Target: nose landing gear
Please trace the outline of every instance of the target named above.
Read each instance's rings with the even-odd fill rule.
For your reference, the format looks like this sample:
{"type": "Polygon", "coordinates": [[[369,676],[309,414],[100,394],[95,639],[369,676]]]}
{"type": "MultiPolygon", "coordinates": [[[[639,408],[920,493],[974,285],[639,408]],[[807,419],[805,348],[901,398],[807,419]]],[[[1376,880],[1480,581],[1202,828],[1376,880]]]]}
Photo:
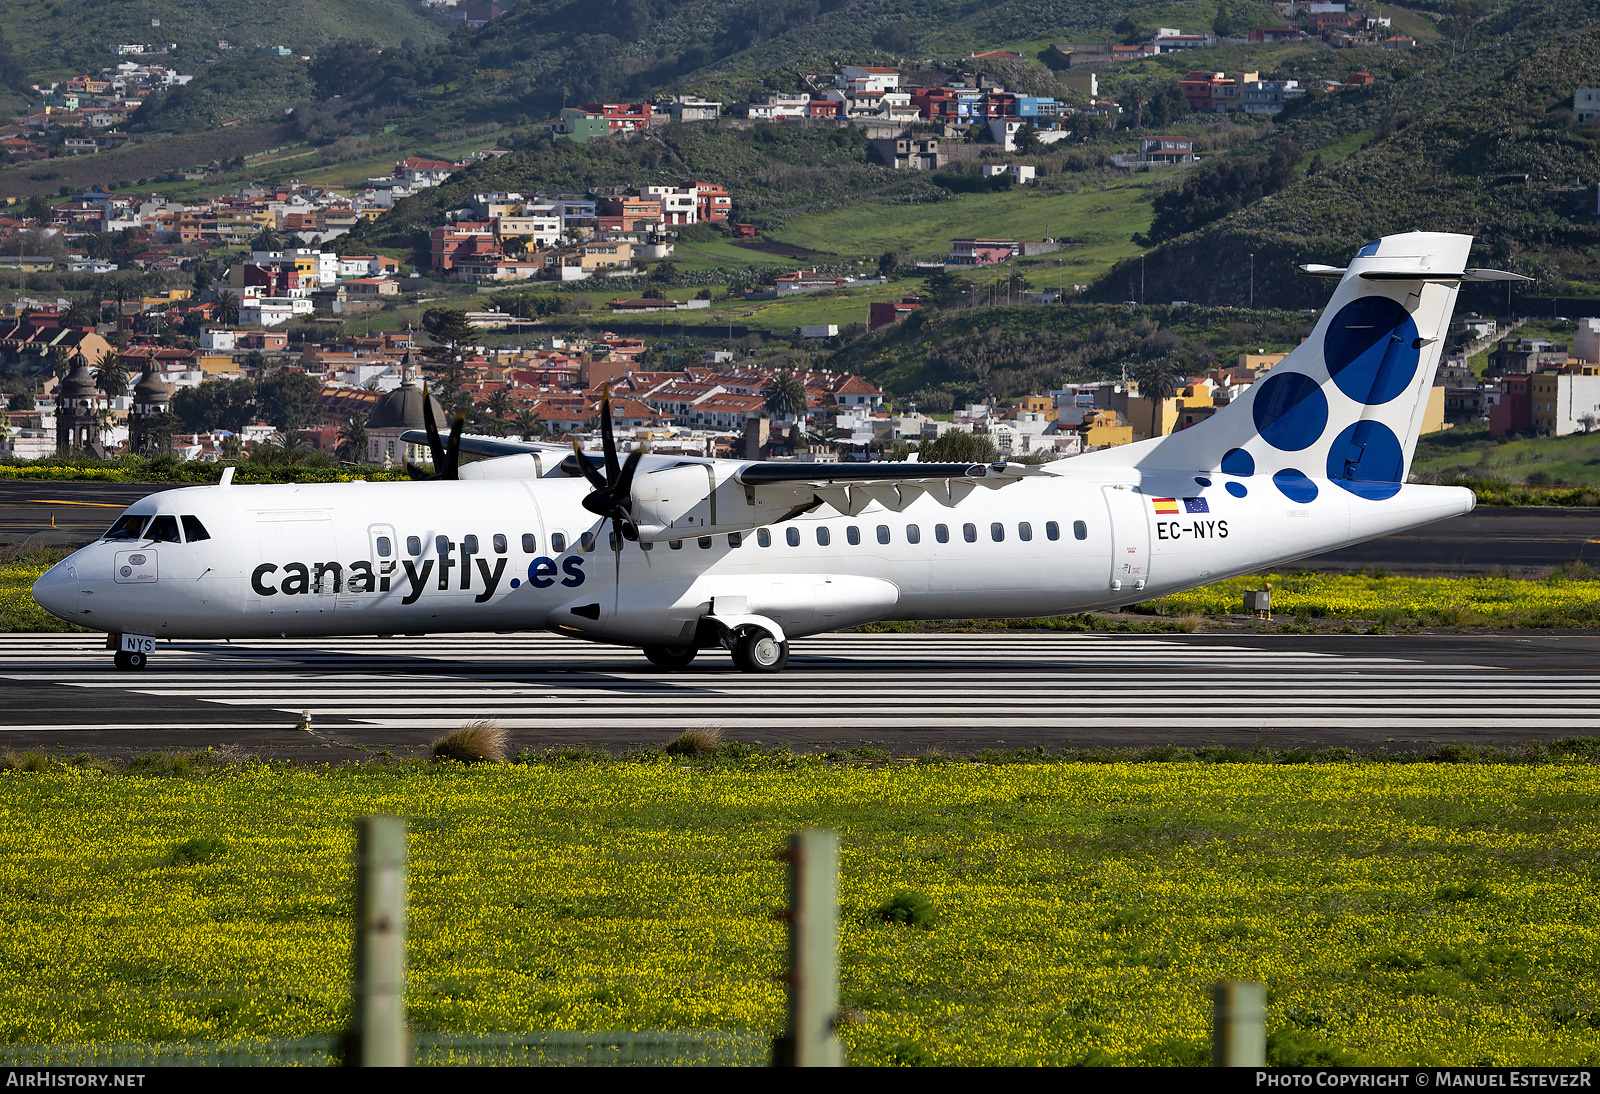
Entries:
{"type": "Polygon", "coordinates": [[[114,663],[117,668],[123,670],[143,670],[148,664],[148,655],[139,651],[130,651],[118,650],[114,656],[114,663]]]}
{"type": "Polygon", "coordinates": [[[147,666],[149,657],[153,651],[156,639],[149,636],[111,633],[107,635],[106,648],[114,650],[114,665],[121,670],[142,670],[147,666]]]}

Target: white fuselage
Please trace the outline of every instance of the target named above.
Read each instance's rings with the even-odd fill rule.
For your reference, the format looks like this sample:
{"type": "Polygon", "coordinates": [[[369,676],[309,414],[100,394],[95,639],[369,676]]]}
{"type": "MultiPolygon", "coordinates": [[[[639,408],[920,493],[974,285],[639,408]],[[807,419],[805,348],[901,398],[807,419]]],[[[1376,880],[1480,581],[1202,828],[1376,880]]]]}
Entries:
{"type": "Polygon", "coordinates": [[[197,517],[210,538],[186,542],[104,541],[82,548],[39,580],[34,597],[55,615],[92,629],[173,638],[202,638],[544,630],[630,645],[688,642],[717,597],[778,623],[790,637],[880,620],[1039,616],[1128,604],[1460,514],[1473,508],[1470,491],[1409,485],[1379,502],[1329,487],[1313,505],[1295,505],[1257,477],[1241,498],[1225,489],[1225,476],[1072,465],[1068,460],[1048,474],[973,492],[952,507],[925,495],[896,513],[873,504],[853,518],[824,505],[794,519],[749,531],[610,549],[610,531],[580,506],[589,484],[562,477],[473,481],[203,487],[155,493],[127,511],[197,517]]]}

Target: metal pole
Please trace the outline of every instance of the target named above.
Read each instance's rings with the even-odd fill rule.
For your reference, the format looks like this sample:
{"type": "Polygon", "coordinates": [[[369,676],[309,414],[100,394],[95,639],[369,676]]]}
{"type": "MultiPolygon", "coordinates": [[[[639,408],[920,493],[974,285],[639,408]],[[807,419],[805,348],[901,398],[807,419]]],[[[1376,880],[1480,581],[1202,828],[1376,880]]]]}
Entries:
{"type": "Polygon", "coordinates": [[[778,856],[788,862],[788,907],[785,916],[788,923],[787,1028],[777,1047],[775,1063],[780,1066],[805,1067],[843,1067],[843,1050],[834,1032],[838,1001],[837,881],[838,863],[838,833],[823,829],[806,829],[792,835],[787,849],[778,856]]]}
{"type": "Polygon", "coordinates": [[[1253,310],[1253,275],[1254,255],[1251,251],[1250,256],[1249,298],[1249,307],[1253,310]]]}
{"type": "Polygon", "coordinates": [[[1223,982],[1213,986],[1213,1008],[1212,1064],[1217,1067],[1263,1067],[1266,1061],[1265,1015],[1266,985],[1250,982],[1223,982]]]}
{"type": "Polygon", "coordinates": [[[406,827],[402,817],[373,816],[360,819],[358,826],[354,972],[351,1042],[345,1061],[352,1066],[397,1067],[410,1064],[410,1049],[405,1025],[407,868],[406,827]]]}

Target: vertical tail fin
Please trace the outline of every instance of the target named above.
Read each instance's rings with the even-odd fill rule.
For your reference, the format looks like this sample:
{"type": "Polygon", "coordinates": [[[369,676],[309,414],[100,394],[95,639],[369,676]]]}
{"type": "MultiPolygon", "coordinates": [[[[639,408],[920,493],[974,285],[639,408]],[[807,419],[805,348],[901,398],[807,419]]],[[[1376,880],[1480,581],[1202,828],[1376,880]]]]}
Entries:
{"type": "MultiPolygon", "coordinates": [[[[1351,262],[1310,337],[1240,397],[1207,420],[1179,433],[1084,457],[1095,462],[1152,469],[1181,469],[1241,476],[1265,473],[1288,497],[1317,492],[1310,480],[1325,480],[1363,497],[1388,498],[1398,492],[1407,475],[1473,237],[1463,235],[1419,232],[1385,237],[1364,245],[1351,262]]],[[[1339,277],[1339,269],[1315,267],[1308,272],[1339,277]]]]}

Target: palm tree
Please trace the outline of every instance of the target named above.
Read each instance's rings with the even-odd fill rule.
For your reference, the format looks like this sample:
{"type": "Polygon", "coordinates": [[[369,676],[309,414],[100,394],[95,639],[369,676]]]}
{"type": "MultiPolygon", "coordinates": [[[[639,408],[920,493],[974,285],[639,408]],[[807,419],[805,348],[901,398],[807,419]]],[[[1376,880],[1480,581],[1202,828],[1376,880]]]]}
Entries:
{"type": "Polygon", "coordinates": [[[234,326],[238,324],[240,303],[239,297],[230,291],[223,290],[218,296],[216,303],[216,313],[219,321],[228,326],[234,326]]]}
{"type": "Polygon", "coordinates": [[[775,374],[762,391],[765,407],[774,417],[799,419],[806,411],[808,399],[805,384],[794,371],[784,371],[775,374]]]}
{"type": "Polygon", "coordinates": [[[110,398],[116,398],[127,394],[129,374],[126,366],[114,351],[108,350],[101,354],[94,367],[95,386],[110,398]]]}
{"type": "Polygon", "coordinates": [[[543,424],[531,407],[524,407],[516,416],[512,424],[515,431],[526,441],[543,434],[544,430],[543,424]]]}
{"type": "Polygon", "coordinates": [[[336,454],[342,459],[348,462],[360,462],[366,453],[368,445],[368,435],[365,420],[352,415],[340,429],[336,446],[336,454]]]}
{"type": "Polygon", "coordinates": [[[1148,362],[1136,371],[1134,377],[1138,383],[1140,396],[1151,401],[1151,416],[1150,437],[1157,437],[1159,416],[1165,401],[1175,395],[1178,387],[1178,379],[1167,359],[1148,362]]]}
{"type": "Polygon", "coordinates": [[[68,327],[93,326],[96,320],[97,308],[90,305],[88,301],[79,300],[72,303],[63,315],[63,324],[68,327]]]}
{"type": "Polygon", "coordinates": [[[507,390],[502,388],[493,392],[487,401],[486,406],[490,414],[497,419],[503,419],[511,413],[511,403],[507,390]]]}

